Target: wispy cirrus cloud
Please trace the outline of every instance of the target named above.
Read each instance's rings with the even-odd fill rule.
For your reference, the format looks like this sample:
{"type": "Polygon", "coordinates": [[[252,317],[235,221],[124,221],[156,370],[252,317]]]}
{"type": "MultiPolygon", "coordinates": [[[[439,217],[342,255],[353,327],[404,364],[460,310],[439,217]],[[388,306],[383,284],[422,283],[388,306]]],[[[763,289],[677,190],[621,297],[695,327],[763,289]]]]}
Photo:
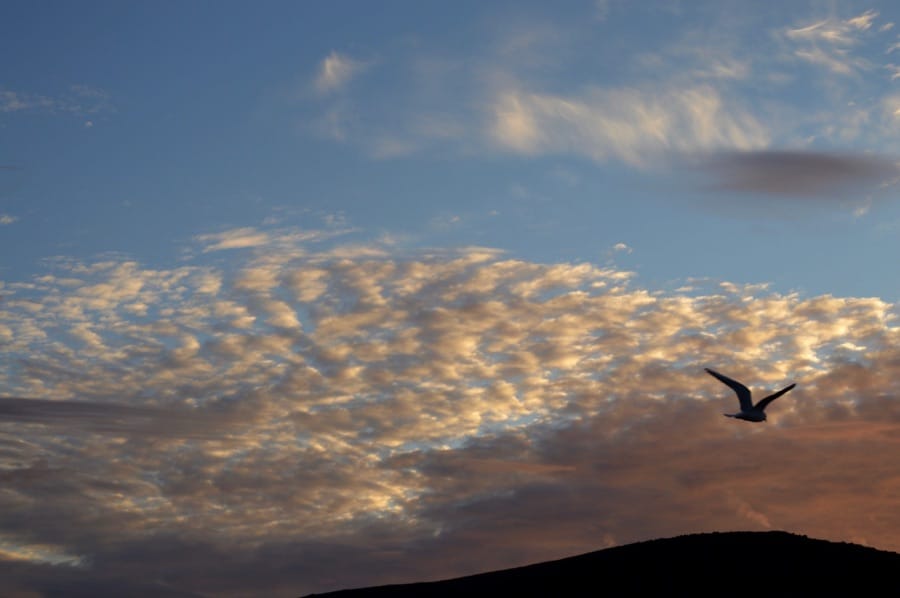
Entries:
{"type": "Polygon", "coordinates": [[[51,113],[68,113],[80,115],[86,115],[106,112],[112,109],[109,93],[101,89],[83,84],[71,85],[66,91],[57,95],[50,95],[5,89],[0,89],[0,112],[10,113],[24,111],[31,111],[51,113]]]}
{"type": "MultiPolygon", "coordinates": [[[[25,96],[23,94],[7,90],[4,90],[0,92],[0,111],[5,112],[13,112],[26,109],[33,106],[36,102],[33,98],[25,96]]],[[[41,104],[45,103],[42,99],[41,104]]]]}
{"type": "Polygon", "coordinates": [[[224,242],[237,260],[229,267],[191,263],[152,270],[129,260],[55,261],[52,270],[29,281],[7,283],[0,309],[0,350],[8,367],[0,371],[5,397],[0,404],[0,533],[23,547],[14,564],[3,562],[2,591],[36,590],[63,578],[70,588],[127,588],[126,579],[151,579],[162,567],[166,591],[202,594],[260,593],[285,596],[341,587],[451,576],[572,554],[606,543],[735,527],[782,528],[823,537],[864,536],[879,547],[898,548],[880,522],[894,514],[894,502],[871,490],[898,475],[893,459],[900,416],[889,398],[898,391],[895,305],[878,299],[772,293],[763,287],[715,282],[676,292],[644,288],[626,271],[584,263],[540,264],[481,247],[401,251],[389,245],[318,242],[315,231],[244,229],[197,237],[198,250],[224,242]],[[734,395],[701,372],[710,364],[760,389],[798,381],[790,400],[780,399],[766,428],[740,427],[719,414],[733,408],[734,395]],[[76,568],[52,567],[27,546],[50,546],[83,564],[76,568]],[[758,467],[735,457],[751,452],[758,467]],[[833,499],[811,502],[810,492],[833,499]]]}
{"type": "MultiPolygon", "coordinates": [[[[766,146],[773,134],[761,118],[729,92],[729,85],[746,79],[752,73],[749,61],[730,52],[717,53],[713,59],[706,48],[681,44],[674,50],[677,65],[690,62],[689,76],[666,73],[661,80],[656,74],[635,85],[612,85],[599,81],[576,92],[546,86],[536,72],[561,72],[574,53],[568,42],[571,33],[552,23],[519,21],[500,28],[490,40],[482,40],[484,55],[473,64],[423,54],[385,59],[384,69],[395,69],[402,83],[391,87],[391,101],[355,101],[346,94],[326,105],[310,128],[336,141],[356,143],[377,159],[404,157],[436,146],[520,153],[526,155],[575,154],[599,161],[615,160],[648,167],[663,155],[712,148],[746,149],[766,146]]],[[[355,73],[354,67],[344,68],[340,55],[331,55],[320,67],[318,88],[322,91],[341,89],[339,73],[355,73]]]]}
{"type": "Polygon", "coordinates": [[[217,233],[209,233],[195,236],[194,241],[202,247],[201,252],[206,253],[234,249],[243,249],[268,246],[296,247],[299,243],[321,241],[351,233],[354,229],[344,226],[338,219],[329,229],[300,231],[296,230],[274,229],[262,231],[254,227],[244,227],[232,229],[217,233]]]}
{"type": "Polygon", "coordinates": [[[831,17],[804,26],[793,28],[786,28],[783,33],[787,39],[797,44],[793,52],[794,56],[802,60],[840,75],[849,75],[871,67],[870,62],[860,56],[853,53],[853,48],[863,41],[864,36],[882,33],[888,30],[883,27],[872,29],[879,14],[876,10],[868,10],[858,15],[845,19],[831,17]]]}
{"type": "Polygon", "coordinates": [[[203,252],[219,251],[229,249],[236,249],[260,246],[269,242],[270,238],[268,234],[251,227],[244,227],[246,228],[234,229],[220,233],[205,234],[197,237],[196,240],[204,244],[203,252]]]}
{"type": "Polygon", "coordinates": [[[873,10],[797,20],[792,26],[768,17],[736,19],[711,11],[707,28],[675,28],[655,45],[624,62],[610,77],[583,70],[575,80],[568,68],[585,58],[587,32],[574,22],[511,20],[475,43],[479,60],[463,61],[422,43],[415,51],[382,57],[379,72],[391,73],[390,96],[355,98],[342,83],[358,75],[359,60],[335,52],[322,61],[317,75],[321,108],[307,128],[331,139],[355,145],[375,159],[397,159],[429,151],[500,152],[532,157],[567,154],[582,156],[599,162],[618,161],[644,168],[662,165],[661,158],[717,150],[732,152],[813,145],[828,151],[863,149],[887,153],[896,150],[892,119],[880,114],[886,95],[883,85],[895,76],[896,67],[884,57],[892,51],[892,23],[873,10]],[[827,89],[798,104],[794,84],[827,89]],[[771,54],[757,52],[761,34],[777,43],[771,54]]]}
{"type": "Polygon", "coordinates": [[[785,34],[790,38],[795,39],[819,41],[846,46],[856,43],[858,33],[870,30],[874,21],[880,14],[872,9],[858,15],[844,20],[832,18],[822,20],[807,26],[787,29],[785,34]]]}
{"type": "Polygon", "coordinates": [[[321,94],[333,93],[345,87],[355,77],[365,69],[366,63],[337,52],[332,52],[322,61],[314,81],[314,88],[321,94]]]}
{"type": "Polygon", "coordinates": [[[508,91],[499,95],[494,104],[491,126],[492,139],[500,146],[521,153],[569,153],[583,155],[601,161],[616,159],[635,165],[643,165],[668,153],[693,152],[717,148],[750,149],[766,146],[770,135],[766,127],[749,112],[737,105],[733,105],[712,86],[660,90],[618,89],[596,88],[576,97],[508,91]]]}

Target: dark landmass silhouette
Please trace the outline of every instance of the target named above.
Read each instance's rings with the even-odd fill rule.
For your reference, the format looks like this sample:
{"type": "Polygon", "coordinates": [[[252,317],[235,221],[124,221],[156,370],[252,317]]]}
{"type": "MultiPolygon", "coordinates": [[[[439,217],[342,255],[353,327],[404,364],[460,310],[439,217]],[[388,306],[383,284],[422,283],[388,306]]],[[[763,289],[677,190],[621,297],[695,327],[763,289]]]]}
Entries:
{"type": "Polygon", "coordinates": [[[430,597],[492,595],[531,596],[636,596],[640,595],[769,596],[900,595],[900,554],[849,543],[820,540],[780,531],[765,532],[727,532],[696,534],[648,541],[616,547],[554,561],[440,581],[360,588],[310,595],[334,598],[430,597]]]}

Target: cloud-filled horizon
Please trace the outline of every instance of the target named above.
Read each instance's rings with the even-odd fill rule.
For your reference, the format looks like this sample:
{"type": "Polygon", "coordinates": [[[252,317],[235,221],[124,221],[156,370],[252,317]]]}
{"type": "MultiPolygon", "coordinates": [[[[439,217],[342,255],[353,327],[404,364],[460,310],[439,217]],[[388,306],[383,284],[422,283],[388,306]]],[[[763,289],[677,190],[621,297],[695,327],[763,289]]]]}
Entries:
{"type": "Polygon", "coordinates": [[[87,262],[59,261],[29,282],[6,284],[0,306],[0,337],[8,367],[0,375],[13,396],[0,399],[3,591],[124,583],[129,579],[154,580],[147,591],[232,595],[260,592],[284,596],[357,585],[439,578],[534,562],[653,537],[722,529],[784,529],[900,551],[893,530],[897,411],[892,398],[898,384],[895,305],[875,298],[784,295],[761,286],[709,281],[667,290],[644,288],[630,271],[587,263],[539,263],[513,258],[493,248],[415,249],[337,239],[312,231],[243,229],[198,237],[196,259],[168,268],[149,269],[125,258],[87,262]],[[755,426],[721,417],[736,408],[735,394],[702,372],[705,365],[727,372],[760,394],[797,381],[797,389],[770,406],[770,423],[755,426]],[[204,248],[238,257],[231,267],[209,265],[204,248]]]}

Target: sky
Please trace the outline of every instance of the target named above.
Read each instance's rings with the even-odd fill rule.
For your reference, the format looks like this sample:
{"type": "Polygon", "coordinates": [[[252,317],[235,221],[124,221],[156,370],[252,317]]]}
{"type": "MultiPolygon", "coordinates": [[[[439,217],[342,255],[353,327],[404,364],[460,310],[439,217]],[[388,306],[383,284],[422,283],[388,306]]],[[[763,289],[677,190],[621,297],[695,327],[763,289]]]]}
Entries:
{"type": "Polygon", "coordinates": [[[7,0],[0,12],[0,83],[0,591],[3,595],[290,596],[360,586],[439,579],[553,559],[636,541],[696,532],[775,529],[900,551],[900,402],[900,287],[895,258],[900,252],[900,8],[889,2],[489,2],[56,2],[7,0]],[[721,417],[738,409],[734,393],[703,371],[706,366],[745,382],[758,397],[796,381],[798,387],[768,407],[769,422],[756,424],[721,417]]]}

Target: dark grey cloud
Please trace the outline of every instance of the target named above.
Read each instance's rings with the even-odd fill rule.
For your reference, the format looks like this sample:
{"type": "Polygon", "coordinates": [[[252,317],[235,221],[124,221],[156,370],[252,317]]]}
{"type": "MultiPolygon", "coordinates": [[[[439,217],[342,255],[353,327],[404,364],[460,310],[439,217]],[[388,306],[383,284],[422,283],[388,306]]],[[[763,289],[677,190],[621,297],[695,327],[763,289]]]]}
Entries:
{"type": "Polygon", "coordinates": [[[94,571],[61,566],[0,560],[0,594],[11,597],[56,596],[65,596],[71,598],[92,598],[98,596],[129,596],[135,598],[202,598],[203,595],[168,587],[162,582],[144,581],[140,578],[130,579],[121,575],[112,574],[106,575],[94,571]]]}
{"type": "Polygon", "coordinates": [[[870,192],[898,177],[900,170],[896,161],[882,156],[791,150],[764,150],[720,153],[701,161],[701,167],[719,180],[711,189],[722,191],[803,197],[834,197],[850,192],[861,193],[870,192]]]}
{"type": "Polygon", "coordinates": [[[147,406],[131,406],[119,403],[72,400],[58,400],[18,397],[0,397],[0,434],[3,424],[36,424],[55,427],[54,433],[98,432],[103,433],[122,433],[155,436],[194,437],[203,438],[225,433],[227,426],[234,418],[220,410],[190,410],[182,408],[167,408],[147,406]]]}

